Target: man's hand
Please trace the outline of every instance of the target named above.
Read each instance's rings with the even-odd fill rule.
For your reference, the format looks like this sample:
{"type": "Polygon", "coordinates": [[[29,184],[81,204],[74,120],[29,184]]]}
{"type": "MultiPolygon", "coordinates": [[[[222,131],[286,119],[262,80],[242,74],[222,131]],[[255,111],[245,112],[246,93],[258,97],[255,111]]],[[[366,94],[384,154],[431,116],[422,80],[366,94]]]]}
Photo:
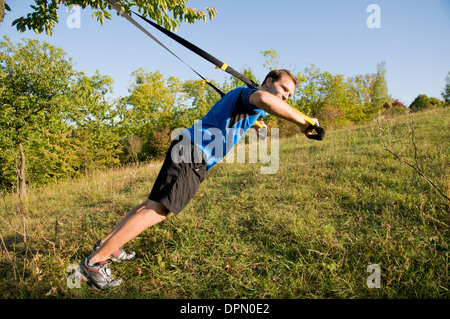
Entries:
{"type": "Polygon", "coordinates": [[[317,140],[323,140],[325,136],[325,132],[323,128],[322,127],[321,128],[317,119],[309,119],[315,124],[309,123],[309,126],[305,129],[304,130],[304,134],[305,134],[307,138],[317,140]]]}
{"type": "MultiPolygon", "coordinates": [[[[301,132],[306,135],[309,136],[317,134],[317,133],[314,128],[311,127],[311,125],[309,125],[305,128],[306,127],[301,127],[301,132]]],[[[318,119],[314,118],[310,118],[317,124],[315,125],[320,126],[318,119]]]]}
{"type": "Polygon", "coordinates": [[[263,122],[265,121],[257,121],[252,127],[255,129],[259,138],[264,139],[267,137],[267,125],[263,122]]]}
{"type": "Polygon", "coordinates": [[[254,125],[252,127],[256,129],[258,131],[262,129],[263,128],[267,129],[267,125],[263,122],[265,121],[256,121],[254,125]]]}

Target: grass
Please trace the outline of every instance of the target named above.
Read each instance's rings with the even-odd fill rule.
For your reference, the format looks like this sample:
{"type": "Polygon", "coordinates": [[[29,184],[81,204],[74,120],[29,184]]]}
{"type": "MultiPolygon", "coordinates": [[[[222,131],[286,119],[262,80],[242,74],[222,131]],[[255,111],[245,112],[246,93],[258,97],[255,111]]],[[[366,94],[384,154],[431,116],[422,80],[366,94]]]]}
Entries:
{"type": "MultiPolygon", "coordinates": [[[[187,208],[176,218],[172,215],[162,223],[147,230],[125,247],[138,253],[135,262],[112,265],[113,275],[125,279],[125,284],[114,290],[98,292],[83,284],[78,288],[69,288],[67,269],[76,264],[91,251],[93,243],[106,234],[127,211],[146,198],[162,162],[99,172],[94,172],[82,179],[62,182],[31,190],[26,203],[20,202],[14,195],[3,194],[0,206],[1,253],[0,258],[0,297],[5,298],[209,298],[312,298],[449,298],[448,254],[449,232],[449,206],[439,193],[413,170],[384,149],[377,123],[328,132],[326,140],[318,142],[296,137],[280,140],[280,167],[276,174],[260,174],[261,164],[219,164],[212,170],[187,208]],[[367,267],[372,264],[379,264],[381,276],[381,288],[367,288],[367,267]]],[[[449,194],[449,179],[448,160],[450,135],[449,128],[450,112],[449,108],[414,114],[416,154],[411,139],[411,116],[401,116],[381,122],[383,140],[413,163],[417,162],[421,169],[445,194],[449,194]]]]}

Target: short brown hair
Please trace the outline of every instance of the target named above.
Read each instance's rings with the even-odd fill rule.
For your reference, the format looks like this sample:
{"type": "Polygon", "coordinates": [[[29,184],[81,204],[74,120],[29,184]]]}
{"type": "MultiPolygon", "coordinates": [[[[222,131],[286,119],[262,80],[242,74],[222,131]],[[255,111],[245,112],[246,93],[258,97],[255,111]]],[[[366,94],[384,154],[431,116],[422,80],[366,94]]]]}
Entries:
{"type": "Polygon", "coordinates": [[[298,86],[299,82],[298,78],[294,75],[289,70],[285,69],[273,69],[275,70],[271,70],[266,76],[262,84],[263,86],[269,77],[273,79],[274,81],[275,82],[281,79],[282,77],[287,76],[294,82],[296,88],[298,86]]]}

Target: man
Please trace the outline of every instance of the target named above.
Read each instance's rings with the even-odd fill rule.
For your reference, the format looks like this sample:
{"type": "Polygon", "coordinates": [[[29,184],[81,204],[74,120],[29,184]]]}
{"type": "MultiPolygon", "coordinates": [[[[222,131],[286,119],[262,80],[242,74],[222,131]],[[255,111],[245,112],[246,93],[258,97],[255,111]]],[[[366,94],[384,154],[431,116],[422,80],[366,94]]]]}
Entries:
{"type": "Polygon", "coordinates": [[[182,132],[172,143],[148,199],[131,210],[115,228],[103,239],[95,244],[93,253],[82,260],[76,272],[80,279],[89,283],[94,287],[100,289],[115,287],[122,283],[122,279],[115,279],[111,274],[108,260],[119,262],[133,260],[136,254],[123,250],[121,247],[148,228],[163,221],[170,211],[176,216],[189,202],[206,176],[207,171],[222,159],[226,154],[242,137],[244,132],[255,124],[258,118],[271,114],[292,122],[298,125],[302,134],[312,134],[308,129],[309,125],[301,115],[285,102],[292,96],[298,84],[298,80],[288,69],[272,70],[266,77],[260,89],[254,89],[244,86],[231,91],[215,104],[206,115],[190,128],[182,132]]]}

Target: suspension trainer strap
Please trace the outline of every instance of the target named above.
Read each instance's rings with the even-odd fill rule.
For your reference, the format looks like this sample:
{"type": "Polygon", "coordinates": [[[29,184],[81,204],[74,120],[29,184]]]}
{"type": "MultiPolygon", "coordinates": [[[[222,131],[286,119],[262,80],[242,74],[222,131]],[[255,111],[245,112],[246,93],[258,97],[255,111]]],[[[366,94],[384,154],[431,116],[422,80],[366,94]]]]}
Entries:
{"type": "Polygon", "coordinates": [[[228,65],[228,64],[221,61],[216,58],[202,49],[181,37],[174,33],[162,27],[148,19],[137,13],[133,11],[132,12],[136,15],[140,17],[140,18],[180,44],[210,62],[216,66],[216,68],[220,69],[230,74],[243,82],[252,88],[257,88],[258,84],[241,74],[228,65]]]}
{"type": "MultiPolygon", "coordinates": [[[[220,69],[230,74],[243,82],[252,88],[259,88],[259,85],[250,79],[241,74],[232,68],[226,63],[219,60],[210,54],[193,44],[172,32],[162,27],[139,14],[133,11],[130,12],[138,16],[143,20],[166,35],[185,47],[208,61],[216,66],[216,68],[220,69]]],[[[118,13],[142,31],[166,50],[188,67],[207,83],[210,86],[223,97],[225,94],[180,58],[137,22],[126,12],[117,5],[115,0],[106,0],[111,7],[115,9],[118,13]]],[[[321,140],[325,137],[325,132],[322,127],[318,126],[312,119],[295,109],[295,110],[301,114],[310,125],[309,130],[313,130],[315,134],[306,136],[311,139],[321,140]]]]}
{"type": "Polygon", "coordinates": [[[180,61],[188,67],[201,78],[205,82],[223,97],[225,94],[205,78],[189,65],[168,48],[149,32],[132,18],[129,14],[120,9],[117,5],[114,0],[107,0],[107,1],[119,14],[130,22],[147,35],[162,47],[170,53],[180,61]]]}

